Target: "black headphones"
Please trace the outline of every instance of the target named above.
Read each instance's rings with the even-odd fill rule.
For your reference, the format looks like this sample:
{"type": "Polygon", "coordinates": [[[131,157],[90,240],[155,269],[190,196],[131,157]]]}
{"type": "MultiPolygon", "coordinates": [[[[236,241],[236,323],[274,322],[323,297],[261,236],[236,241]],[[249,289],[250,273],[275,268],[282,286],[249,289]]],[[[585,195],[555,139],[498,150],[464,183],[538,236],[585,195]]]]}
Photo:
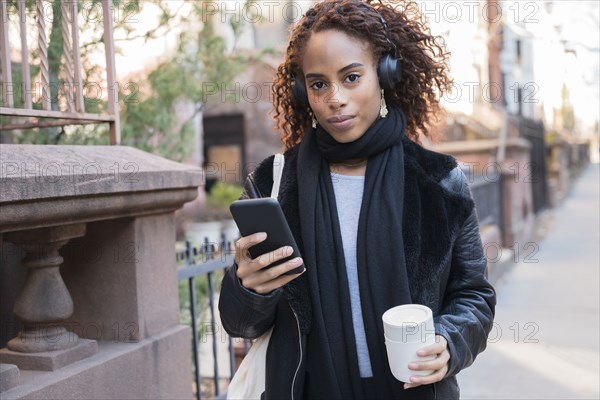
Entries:
{"type": "MultiPolygon", "coordinates": [[[[393,52],[384,54],[380,59],[378,65],[378,74],[380,87],[386,91],[390,91],[401,81],[402,73],[402,66],[397,57],[397,46],[390,40],[387,22],[377,9],[364,3],[364,6],[369,8],[377,13],[384,28],[386,39],[393,49],[393,52]]],[[[304,82],[296,78],[293,71],[291,75],[292,87],[292,93],[295,100],[305,107],[309,106],[307,91],[304,82]]]]}

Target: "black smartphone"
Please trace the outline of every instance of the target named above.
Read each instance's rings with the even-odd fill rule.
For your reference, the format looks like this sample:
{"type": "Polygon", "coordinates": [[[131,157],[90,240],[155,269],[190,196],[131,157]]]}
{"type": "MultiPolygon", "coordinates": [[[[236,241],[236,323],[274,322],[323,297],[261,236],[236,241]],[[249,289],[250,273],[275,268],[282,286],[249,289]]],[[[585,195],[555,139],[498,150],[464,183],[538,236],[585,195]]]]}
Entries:
{"type": "MultiPolygon", "coordinates": [[[[254,199],[246,199],[234,201],[229,208],[242,236],[247,236],[259,232],[266,232],[267,236],[267,240],[247,248],[253,260],[263,254],[268,253],[284,246],[290,246],[294,249],[292,255],[280,260],[273,262],[264,268],[269,268],[287,261],[296,257],[300,257],[300,253],[280,205],[276,199],[272,198],[258,198],[254,199]]],[[[299,273],[304,270],[304,264],[284,274],[291,275],[299,273]]]]}

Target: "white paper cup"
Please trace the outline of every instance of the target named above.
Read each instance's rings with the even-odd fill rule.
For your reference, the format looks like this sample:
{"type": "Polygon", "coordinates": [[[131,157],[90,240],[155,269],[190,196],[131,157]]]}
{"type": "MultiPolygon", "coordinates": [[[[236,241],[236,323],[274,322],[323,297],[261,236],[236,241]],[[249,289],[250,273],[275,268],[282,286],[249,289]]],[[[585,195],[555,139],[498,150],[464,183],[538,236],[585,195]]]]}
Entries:
{"type": "Polygon", "coordinates": [[[394,307],[388,310],[383,314],[382,318],[386,337],[392,340],[400,342],[418,342],[425,343],[427,335],[435,333],[432,314],[432,310],[426,306],[418,304],[407,304],[394,307]]]}
{"type": "Polygon", "coordinates": [[[385,341],[388,358],[391,371],[395,378],[403,382],[410,382],[410,376],[415,375],[429,375],[434,371],[413,371],[408,368],[408,364],[413,361],[422,361],[434,359],[436,356],[419,357],[416,353],[419,349],[435,344],[435,331],[433,321],[432,311],[429,307],[417,304],[409,304],[394,307],[386,311],[382,317],[384,327],[385,341]]]}
{"type": "Polygon", "coordinates": [[[386,337],[385,341],[388,358],[391,371],[394,377],[400,381],[405,382],[410,382],[410,377],[416,375],[421,376],[425,376],[433,373],[433,370],[423,370],[415,371],[408,368],[408,363],[415,361],[423,361],[435,359],[435,355],[423,357],[418,356],[416,353],[421,348],[431,345],[435,343],[435,335],[431,334],[426,336],[426,342],[402,342],[394,341],[386,337]]]}

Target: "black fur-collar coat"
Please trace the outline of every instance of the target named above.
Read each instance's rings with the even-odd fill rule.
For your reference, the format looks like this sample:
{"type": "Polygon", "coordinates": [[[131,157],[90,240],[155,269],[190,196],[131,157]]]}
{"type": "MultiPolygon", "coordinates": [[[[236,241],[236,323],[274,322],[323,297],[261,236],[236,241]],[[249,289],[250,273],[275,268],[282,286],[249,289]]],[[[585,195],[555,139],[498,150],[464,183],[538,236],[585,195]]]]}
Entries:
{"type": "MultiPolygon", "coordinates": [[[[467,179],[451,156],[429,151],[404,136],[405,179],[403,240],[412,303],[425,304],[433,310],[436,333],[446,338],[451,356],[448,373],[445,379],[431,386],[435,398],[458,398],[458,387],[454,376],[462,369],[470,365],[478,353],[484,350],[493,321],[495,302],[495,292],[486,278],[486,262],[480,237],[476,212],[467,179]]],[[[244,288],[237,277],[235,264],[228,271],[223,281],[219,305],[223,327],[233,337],[256,338],[273,326],[267,357],[266,384],[265,398],[302,398],[303,373],[306,336],[311,327],[311,308],[308,281],[306,273],[265,297],[244,288]]],[[[296,172],[298,145],[285,153],[285,164],[279,195],[280,203],[302,253],[296,172]]],[[[268,157],[247,179],[243,197],[268,197],[272,186],[273,157],[268,157]]]]}

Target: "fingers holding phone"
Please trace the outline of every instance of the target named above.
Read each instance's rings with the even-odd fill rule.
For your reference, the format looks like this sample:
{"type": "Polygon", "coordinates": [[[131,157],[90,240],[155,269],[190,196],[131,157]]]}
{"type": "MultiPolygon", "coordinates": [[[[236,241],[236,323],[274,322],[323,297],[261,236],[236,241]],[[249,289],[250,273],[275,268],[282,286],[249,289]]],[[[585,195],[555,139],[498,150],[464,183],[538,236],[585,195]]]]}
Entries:
{"type": "Polygon", "coordinates": [[[243,237],[236,243],[236,261],[238,265],[237,274],[245,287],[261,294],[265,294],[286,284],[304,271],[304,267],[298,247],[279,203],[276,198],[254,198],[234,201],[230,207],[231,213],[243,237]]]}
{"type": "Polygon", "coordinates": [[[296,257],[289,259],[295,250],[290,246],[284,246],[258,256],[254,258],[250,255],[249,248],[267,240],[267,234],[263,232],[259,232],[254,234],[242,237],[236,243],[236,254],[235,259],[237,266],[237,276],[241,281],[243,286],[260,294],[266,294],[278,288],[283,286],[303,273],[304,269],[299,272],[292,274],[290,272],[302,266],[303,262],[300,257],[296,257]]]}

